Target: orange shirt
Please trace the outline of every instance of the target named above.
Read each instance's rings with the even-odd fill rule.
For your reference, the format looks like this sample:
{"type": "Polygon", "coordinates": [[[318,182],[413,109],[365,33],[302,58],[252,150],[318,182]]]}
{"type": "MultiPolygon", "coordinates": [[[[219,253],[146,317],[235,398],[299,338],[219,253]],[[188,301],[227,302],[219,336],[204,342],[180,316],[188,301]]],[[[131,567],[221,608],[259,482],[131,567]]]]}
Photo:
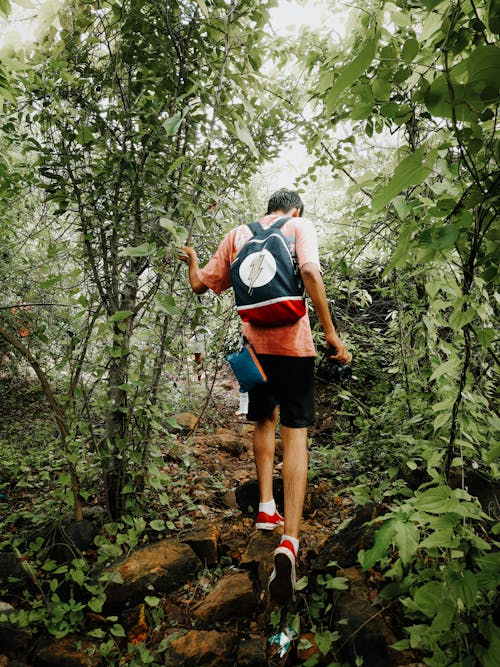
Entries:
{"type": "MultiPolygon", "coordinates": [[[[308,357],[316,356],[308,314],[292,325],[268,328],[257,327],[247,322],[242,322],[242,333],[252,343],[257,353],[289,356],[308,357]]],[[[230,265],[241,248],[251,237],[252,233],[247,225],[240,225],[227,233],[213,256],[200,272],[200,279],[208,287],[218,294],[231,287],[230,272],[230,265]]],[[[288,241],[294,245],[299,268],[310,261],[320,268],[317,239],[315,230],[311,221],[305,218],[291,218],[280,229],[288,241]]],[[[260,218],[259,223],[266,229],[284,215],[274,213],[260,218]]]]}

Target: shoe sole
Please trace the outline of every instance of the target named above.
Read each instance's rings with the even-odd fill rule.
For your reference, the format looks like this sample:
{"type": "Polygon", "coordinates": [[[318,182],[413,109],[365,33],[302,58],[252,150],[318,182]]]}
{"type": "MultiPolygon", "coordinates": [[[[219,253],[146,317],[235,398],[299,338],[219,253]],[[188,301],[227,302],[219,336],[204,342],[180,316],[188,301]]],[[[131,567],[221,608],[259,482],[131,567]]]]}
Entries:
{"type": "Polygon", "coordinates": [[[270,577],[269,586],[269,592],[271,597],[281,605],[292,599],[294,592],[294,585],[292,571],[293,567],[289,557],[282,553],[277,553],[274,559],[275,565],[270,577]]]}
{"type": "Polygon", "coordinates": [[[260,522],[255,524],[255,528],[257,529],[266,530],[273,530],[277,527],[279,526],[283,526],[284,524],[283,522],[277,523],[260,522]]]}

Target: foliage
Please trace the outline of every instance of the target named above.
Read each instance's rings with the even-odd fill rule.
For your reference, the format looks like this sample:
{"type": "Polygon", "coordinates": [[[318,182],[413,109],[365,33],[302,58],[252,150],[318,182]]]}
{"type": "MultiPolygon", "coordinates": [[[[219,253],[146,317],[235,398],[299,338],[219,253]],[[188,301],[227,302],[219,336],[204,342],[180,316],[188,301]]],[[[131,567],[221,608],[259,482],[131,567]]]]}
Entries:
{"type": "MultiPolygon", "coordinates": [[[[297,184],[317,206],[325,242],[324,275],[339,327],[353,354],[354,381],[329,398],[337,416],[333,438],[311,452],[316,474],[337,474],[345,479],[362,472],[353,493],[360,503],[374,498],[388,507],[373,550],[359,555],[365,568],[380,568],[387,583],[384,596],[399,599],[406,610],[408,639],[399,644],[423,650],[427,664],[493,664],[498,642],[493,618],[497,532],[465,487],[471,469],[488,478],[498,478],[498,251],[499,165],[498,113],[499,3],[450,0],[369,0],[351,14],[344,44],[304,29],[300,40],[284,43],[265,34],[272,2],[210,0],[165,3],[129,0],[123,4],[68,2],[26,58],[13,52],[1,65],[0,178],[1,328],[26,346],[58,397],[68,432],[61,447],[51,430],[33,434],[41,450],[31,449],[14,434],[1,443],[4,457],[0,490],[23,494],[25,483],[44,490],[53,469],[58,479],[35,510],[23,506],[1,527],[7,536],[16,522],[31,529],[76,503],[71,481],[61,463],[63,450],[78,477],[82,502],[95,497],[107,506],[107,522],[96,542],[98,562],[181,526],[172,495],[180,491],[185,478],[164,479],[163,452],[173,450],[174,411],[201,399],[195,390],[182,393],[190,378],[186,341],[200,322],[213,330],[213,358],[221,358],[238,336],[228,296],[193,300],[177,262],[177,247],[189,240],[205,262],[228,225],[255,214],[262,194],[248,185],[258,166],[278,155],[281,141],[291,129],[302,138],[315,161],[297,184]],[[413,473],[423,485],[414,492],[405,482],[413,473]]],[[[90,564],[79,558],[55,565],[48,541],[16,536],[15,546],[37,580],[38,599],[27,601],[18,618],[61,636],[79,628],[88,614],[101,612],[106,582],[93,586],[90,564]]],[[[310,611],[318,648],[326,655],[337,639],[330,623],[331,592],[344,583],[330,576],[318,581],[310,611]]],[[[102,652],[117,660],[118,620],[110,618],[99,636],[102,652]]],[[[9,356],[5,369],[19,375],[24,363],[9,356]]],[[[153,658],[137,649],[134,660],[143,665],[153,658]]],[[[0,336],[1,356],[13,348],[0,336]]],[[[9,13],[9,2],[0,2],[0,14],[9,13]]],[[[187,493],[178,502],[189,508],[187,493]]]]}

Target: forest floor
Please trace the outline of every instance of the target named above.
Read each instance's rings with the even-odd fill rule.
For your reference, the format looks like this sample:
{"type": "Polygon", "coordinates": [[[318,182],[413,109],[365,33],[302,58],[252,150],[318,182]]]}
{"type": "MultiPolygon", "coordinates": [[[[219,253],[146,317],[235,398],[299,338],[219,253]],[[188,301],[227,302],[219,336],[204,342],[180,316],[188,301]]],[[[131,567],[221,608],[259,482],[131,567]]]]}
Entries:
{"type": "MultiPolygon", "coordinates": [[[[253,505],[255,498],[255,471],[251,443],[252,425],[236,412],[238,405],[238,387],[229,372],[220,371],[214,386],[210,387],[206,377],[194,392],[203,406],[203,382],[212,395],[206,409],[191,409],[177,416],[185,427],[164,445],[160,443],[164,460],[165,489],[170,497],[170,508],[165,517],[180,535],[190,529],[210,525],[217,527],[221,561],[217,567],[205,568],[199,578],[166,597],[162,602],[181,609],[184,629],[192,627],[189,610],[202,600],[230,570],[234,570],[254,533],[254,517],[243,506],[253,505]],[[190,427],[202,415],[194,431],[190,427]]],[[[328,591],[328,599],[318,602],[318,591],[307,589],[304,583],[304,588],[278,624],[272,625],[264,603],[247,618],[231,619],[223,623],[224,628],[240,635],[269,638],[290,624],[300,628],[297,639],[283,656],[267,647],[268,661],[229,663],[236,664],[311,665],[315,664],[348,665],[421,665],[416,656],[398,654],[389,660],[367,654],[354,660],[352,651],[335,650],[339,618],[328,629],[325,619],[334,617],[336,605],[344,592],[338,590],[328,591]],[[315,603],[326,607],[329,601],[333,603],[332,610],[313,618],[310,612],[315,603]],[[323,655],[316,645],[326,639],[326,647],[334,645],[323,655]]],[[[298,578],[308,576],[311,582],[318,574],[310,569],[330,538],[359,513],[348,486],[354,479],[345,460],[334,460],[328,447],[334,427],[334,418],[329,410],[328,387],[322,387],[317,396],[319,419],[311,431],[310,474],[302,526],[298,578]]],[[[18,450],[16,472],[14,461],[6,457],[0,477],[0,509],[17,515],[16,526],[43,504],[39,493],[54,481],[51,458],[38,442],[32,441],[31,446],[37,448],[22,464],[22,450],[18,450]],[[16,483],[4,483],[10,466],[16,477],[16,483]],[[31,483],[17,483],[24,473],[31,483]]],[[[0,443],[11,442],[17,439],[29,448],[30,433],[55,432],[48,407],[38,386],[28,382],[7,383],[0,379],[3,400],[0,404],[0,443]]],[[[380,577],[375,572],[365,573],[353,562],[362,583],[360,593],[374,617],[383,618],[393,640],[402,637],[402,616],[399,608],[389,605],[386,610],[378,595],[380,577]]],[[[275,466],[276,479],[281,477],[280,442],[278,438],[275,466]]],[[[157,629],[148,639],[152,652],[162,641],[157,629]]],[[[189,662],[187,658],[184,664],[223,665],[225,661],[189,662]]],[[[359,619],[360,630],[372,620],[368,617],[359,619]]],[[[359,549],[360,543],[346,545],[346,549],[359,549]]],[[[282,500],[278,481],[277,498],[279,508],[282,500]]],[[[103,505],[100,499],[94,496],[92,504],[103,505]]],[[[356,532],[355,539],[362,544],[363,536],[356,532]]],[[[349,640],[359,633],[355,627],[349,640]]],[[[343,635],[341,649],[348,643],[343,635]]],[[[29,662],[19,664],[60,664],[29,662]]],[[[167,634],[173,632],[173,628],[164,628],[167,634]]],[[[378,636],[376,640],[386,642],[385,637],[378,636]]],[[[340,569],[337,576],[347,573],[340,569]]],[[[92,560],[92,549],[87,556],[92,560]]]]}

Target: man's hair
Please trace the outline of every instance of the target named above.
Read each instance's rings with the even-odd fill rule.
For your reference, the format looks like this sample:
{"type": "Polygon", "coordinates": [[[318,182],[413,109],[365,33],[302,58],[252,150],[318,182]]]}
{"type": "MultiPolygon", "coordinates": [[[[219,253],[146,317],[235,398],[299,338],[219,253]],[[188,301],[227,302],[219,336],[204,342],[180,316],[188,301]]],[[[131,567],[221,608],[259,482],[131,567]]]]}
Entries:
{"type": "Polygon", "coordinates": [[[294,208],[299,208],[299,215],[302,216],[304,209],[304,205],[299,195],[296,191],[293,191],[283,188],[272,194],[268,202],[267,214],[280,210],[287,212],[294,208]]]}

